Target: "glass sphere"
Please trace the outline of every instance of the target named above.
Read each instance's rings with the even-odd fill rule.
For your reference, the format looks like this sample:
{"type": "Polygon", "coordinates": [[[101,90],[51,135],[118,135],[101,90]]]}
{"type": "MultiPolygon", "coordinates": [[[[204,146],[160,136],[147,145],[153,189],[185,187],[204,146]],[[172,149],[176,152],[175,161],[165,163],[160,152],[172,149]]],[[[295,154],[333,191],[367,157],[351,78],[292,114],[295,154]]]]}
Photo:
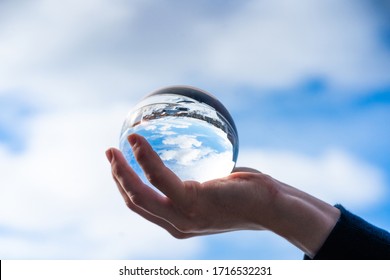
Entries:
{"type": "Polygon", "coordinates": [[[220,101],[208,93],[197,88],[185,86],[174,86],[158,90],[148,95],[131,110],[124,122],[120,136],[120,148],[129,164],[142,179],[147,183],[140,167],[135,159],[127,139],[130,134],[136,133],[145,137],[163,161],[165,165],[178,175],[183,180],[195,180],[201,182],[229,175],[235,166],[238,153],[238,136],[236,127],[230,114],[220,101]]]}

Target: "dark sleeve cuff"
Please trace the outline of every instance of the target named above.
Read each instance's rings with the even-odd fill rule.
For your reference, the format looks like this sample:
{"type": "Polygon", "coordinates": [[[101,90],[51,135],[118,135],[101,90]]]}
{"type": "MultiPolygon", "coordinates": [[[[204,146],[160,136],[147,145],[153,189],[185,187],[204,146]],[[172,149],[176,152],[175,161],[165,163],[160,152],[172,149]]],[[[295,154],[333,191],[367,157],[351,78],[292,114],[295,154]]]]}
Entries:
{"type": "MultiPolygon", "coordinates": [[[[371,224],[346,210],[342,205],[335,205],[341,212],[340,218],[333,229],[325,242],[313,259],[322,260],[380,260],[390,260],[390,233],[371,224]]],[[[305,254],[304,259],[307,260],[312,259],[305,254]]]]}

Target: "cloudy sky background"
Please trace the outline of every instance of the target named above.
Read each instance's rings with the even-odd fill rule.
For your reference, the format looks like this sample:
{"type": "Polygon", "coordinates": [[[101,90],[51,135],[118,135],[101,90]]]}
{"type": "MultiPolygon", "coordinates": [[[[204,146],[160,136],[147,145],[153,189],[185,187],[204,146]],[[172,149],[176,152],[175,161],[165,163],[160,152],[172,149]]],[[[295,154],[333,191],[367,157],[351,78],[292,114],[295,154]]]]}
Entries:
{"type": "Polygon", "coordinates": [[[192,85],[207,90],[219,98],[232,113],[239,131],[240,141],[239,165],[254,167],[294,186],[309,192],[331,203],[342,203],[345,207],[379,226],[390,229],[390,31],[390,5],[388,0],[282,0],[178,1],[126,0],[62,1],[38,0],[0,0],[0,259],[302,259],[302,253],[291,245],[271,233],[246,231],[185,240],[176,240],[163,230],[141,219],[126,208],[112,180],[104,152],[110,146],[118,146],[120,129],[127,113],[145,94],[164,86],[180,84],[192,85]]]}

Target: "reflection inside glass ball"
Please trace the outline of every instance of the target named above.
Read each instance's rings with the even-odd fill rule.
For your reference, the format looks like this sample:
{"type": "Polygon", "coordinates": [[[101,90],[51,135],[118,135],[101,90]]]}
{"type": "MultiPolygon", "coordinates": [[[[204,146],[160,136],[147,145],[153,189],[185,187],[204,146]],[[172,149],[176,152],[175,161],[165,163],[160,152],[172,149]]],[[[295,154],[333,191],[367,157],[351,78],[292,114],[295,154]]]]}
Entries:
{"type": "Polygon", "coordinates": [[[201,182],[229,175],[235,165],[235,149],[233,140],[237,137],[234,130],[226,120],[212,107],[191,98],[174,94],[164,94],[163,96],[157,95],[146,98],[129,114],[123,126],[120,141],[120,148],[129,164],[142,179],[147,183],[142,171],[135,159],[127,139],[128,135],[136,133],[145,137],[163,161],[165,165],[178,175],[183,180],[195,180],[201,182]]]}

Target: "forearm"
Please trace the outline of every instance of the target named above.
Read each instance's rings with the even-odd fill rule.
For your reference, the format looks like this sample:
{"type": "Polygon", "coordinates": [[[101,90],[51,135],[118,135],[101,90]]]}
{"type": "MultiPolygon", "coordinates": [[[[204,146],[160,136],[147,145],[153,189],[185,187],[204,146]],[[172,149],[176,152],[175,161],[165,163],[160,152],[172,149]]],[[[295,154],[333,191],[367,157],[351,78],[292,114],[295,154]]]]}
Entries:
{"type": "Polygon", "coordinates": [[[281,236],[299,248],[309,256],[313,257],[321,247],[332,230],[340,216],[340,211],[331,205],[312,196],[299,190],[278,181],[274,179],[275,188],[278,189],[277,194],[274,200],[273,208],[274,214],[274,220],[267,228],[281,236]]]}

